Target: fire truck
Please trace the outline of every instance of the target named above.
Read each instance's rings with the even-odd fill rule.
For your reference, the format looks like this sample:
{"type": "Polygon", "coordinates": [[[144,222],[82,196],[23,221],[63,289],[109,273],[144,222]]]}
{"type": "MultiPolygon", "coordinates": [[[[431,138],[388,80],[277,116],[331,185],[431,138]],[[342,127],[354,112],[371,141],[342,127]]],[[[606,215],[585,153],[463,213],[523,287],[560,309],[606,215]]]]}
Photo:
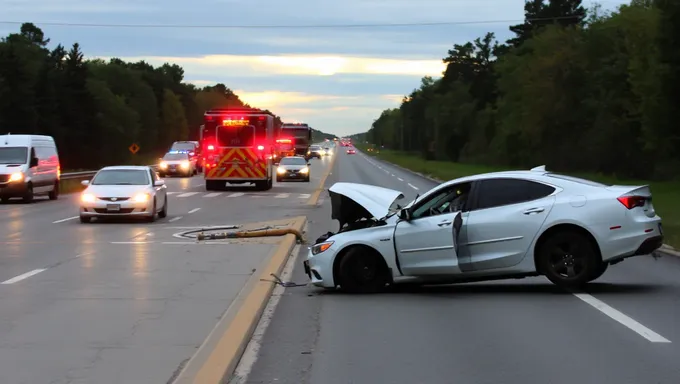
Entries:
{"type": "Polygon", "coordinates": [[[283,157],[290,156],[295,156],[295,145],[293,137],[279,137],[276,141],[277,152],[275,158],[279,159],[283,157]]]}
{"type": "Polygon", "coordinates": [[[308,153],[312,138],[312,128],[307,125],[309,124],[301,123],[284,123],[281,128],[280,140],[284,140],[291,139],[294,149],[294,155],[301,156],[306,156],[308,153]]]}
{"type": "Polygon", "coordinates": [[[204,169],[205,186],[208,191],[225,189],[226,183],[235,184],[253,183],[258,190],[268,190],[272,188],[274,173],[273,167],[275,150],[275,116],[271,113],[254,108],[244,108],[217,108],[208,110],[204,114],[204,122],[201,133],[201,144],[205,158],[204,169]]]}

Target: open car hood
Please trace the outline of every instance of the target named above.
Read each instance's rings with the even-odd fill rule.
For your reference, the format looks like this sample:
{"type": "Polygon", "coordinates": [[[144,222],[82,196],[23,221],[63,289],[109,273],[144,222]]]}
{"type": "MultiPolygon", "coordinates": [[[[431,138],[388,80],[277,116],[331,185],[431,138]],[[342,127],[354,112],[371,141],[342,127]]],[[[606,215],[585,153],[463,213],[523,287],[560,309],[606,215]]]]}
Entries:
{"type": "Polygon", "coordinates": [[[344,224],[354,222],[363,219],[369,219],[373,218],[378,219],[382,218],[388,214],[393,204],[399,199],[404,197],[402,192],[371,185],[354,183],[338,182],[333,185],[329,190],[329,194],[331,198],[332,210],[332,219],[339,220],[341,228],[344,224]]]}

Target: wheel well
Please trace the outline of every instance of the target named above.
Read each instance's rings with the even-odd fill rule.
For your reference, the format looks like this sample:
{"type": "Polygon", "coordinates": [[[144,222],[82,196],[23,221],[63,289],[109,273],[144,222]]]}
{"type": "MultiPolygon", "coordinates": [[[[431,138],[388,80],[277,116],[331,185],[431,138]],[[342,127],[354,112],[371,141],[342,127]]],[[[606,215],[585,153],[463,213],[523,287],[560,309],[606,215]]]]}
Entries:
{"type": "Polygon", "coordinates": [[[538,258],[540,250],[545,241],[556,233],[565,232],[575,232],[580,234],[587,238],[595,251],[600,261],[602,260],[601,251],[599,245],[593,235],[589,231],[582,227],[574,224],[559,224],[550,228],[540,235],[540,236],[536,243],[534,250],[534,261],[537,272],[543,273],[537,269],[539,268],[538,258]]]}
{"type": "Polygon", "coordinates": [[[336,286],[340,285],[339,278],[339,267],[343,259],[351,250],[359,248],[366,254],[369,254],[379,259],[383,268],[388,271],[388,267],[383,257],[377,250],[370,246],[362,244],[357,244],[355,245],[351,245],[341,250],[337,257],[335,259],[333,265],[333,281],[336,286]]]}

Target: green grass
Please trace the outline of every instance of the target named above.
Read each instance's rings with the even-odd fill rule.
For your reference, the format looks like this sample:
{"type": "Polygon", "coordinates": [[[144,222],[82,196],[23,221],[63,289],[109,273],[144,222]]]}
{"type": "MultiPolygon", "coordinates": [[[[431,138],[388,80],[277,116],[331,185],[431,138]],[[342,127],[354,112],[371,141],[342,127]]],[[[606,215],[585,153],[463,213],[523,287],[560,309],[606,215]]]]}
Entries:
{"type": "Polygon", "coordinates": [[[61,181],[59,186],[60,194],[65,194],[81,192],[86,188],[81,184],[82,179],[65,179],[61,181]]]}
{"type": "MultiPolygon", "coordinates": [[[[654,205],[658,215],[662,217],[665,237],[665,243],[680,250],[680,182],[653,182],[641,180],[621,180],[608,176],[593,174],[577,174],[571,173],[570,175],[610,184],[629,185],[650,185],[654,199],[654,205]]],[[[359,149],[367,154],[414,171],[442,180],[449,180],[474,174],[509,170],[509,168],[464,164],[440,161],[427,161],[417,156],[389,150],[383,150],[370,152],[366,151],[366,147],[359,145],[359,149]]]]}

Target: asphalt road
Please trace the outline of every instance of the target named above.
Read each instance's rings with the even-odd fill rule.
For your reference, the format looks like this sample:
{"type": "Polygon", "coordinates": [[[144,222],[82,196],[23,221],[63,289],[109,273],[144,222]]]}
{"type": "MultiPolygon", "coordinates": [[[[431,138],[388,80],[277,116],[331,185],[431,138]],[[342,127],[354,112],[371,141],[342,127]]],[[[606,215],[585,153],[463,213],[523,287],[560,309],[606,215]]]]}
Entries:
{"type": "Polygon", "coordinates": [[[275,183],[274,188],[266,192],[255,192],[248,188],[237,188],[223,192],[205,192],[202,177],[166,179],[169,193],[169,215],[151,224],[135,221],[97,222],[82,225],[78,220],[77,195],[63,195],[56,202],[41,198],[29,206],[15,201],[0,205],[0,357],[0,384],[165,383],[192,356],[255,270],[259,268],[275,246],[270,243],[247,245],[198,245],[172,236],[185,228],[258,222],[304,215],[315,208],[306,205],[331,161],[325,158],[313,161],[310,183],[275,183]]]}
{"type": "MultiPolygon", "coordinates": [[[[307,287],[285,289],[273,314],[266,319],[267,327],[262,338],[256,341],[257,358],[244,359],[231,383],[326,384],[400,383],[511,384],[541,383],[560,384],[615,384],[680,383],[680,258],[666,257],[656,260],[651,257],[638,257],[613,266],[585,292],[573,294],[556,288],[543,277],[487,283],[463,284],[443,287],[402,289],[387,294],[354,296],[307,287]]],[[[401,190],[410,198],[432,187],[432,182],[360,154],[348,155],[340,153],[326,187],[337,181],[360,182],[401,190]]],[[[327,201],[322,209],[309,212],[311,239],[329,230],[337,231],[337,223],[330,220],[330,207],[327,201]]],[[[298,283],[307,281],[301,263],[305,248],[298,257],[293,276],[298,283]]]]}

